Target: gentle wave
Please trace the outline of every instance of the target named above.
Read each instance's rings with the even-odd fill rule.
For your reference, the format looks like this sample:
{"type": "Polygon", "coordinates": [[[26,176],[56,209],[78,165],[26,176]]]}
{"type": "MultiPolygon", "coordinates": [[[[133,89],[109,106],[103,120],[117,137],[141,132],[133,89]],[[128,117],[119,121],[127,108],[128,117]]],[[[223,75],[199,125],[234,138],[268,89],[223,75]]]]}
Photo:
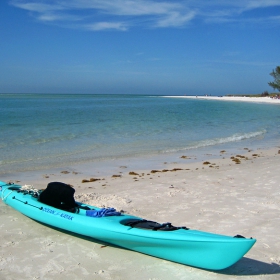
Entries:
{"type": "Polygon", "coordinates": [[[266,134],[266,130],[262,130],[260,131],[259,131],[247,133],[241,134],[243,133],[234,134],[231,136],[223,138],[219,138],[203,140],[184,148],[177,150],[179,149],[169,150],[165,152],[177,152],[187,150],[196,149],[206,147],[213,146],[221,144],[224,144],[232,142],[236,142],[249,139],[257,138],[266,134]]]}
{"type": "Polygon", "coordinates": [[[201,141],[198,146],[199,149],[199,147],[210,146],[220,144],[228,143],[231,142],[235,142],[244,140],[249,139],[260,137],[260,136],[265,135],[266,131],[267,130],[261,130],[263,131],[259,131],[242,134],[235,134],[231,136],[223,138],[218,138],[210,140],[201,141]]]}

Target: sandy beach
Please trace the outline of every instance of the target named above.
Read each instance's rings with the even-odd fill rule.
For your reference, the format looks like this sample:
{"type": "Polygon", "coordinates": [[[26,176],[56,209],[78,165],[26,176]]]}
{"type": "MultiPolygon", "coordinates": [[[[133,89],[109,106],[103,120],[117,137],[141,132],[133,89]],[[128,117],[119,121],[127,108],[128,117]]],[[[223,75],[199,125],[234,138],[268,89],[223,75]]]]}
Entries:
{"type": "Polygon", "coordinates": [[[137,0],[98,1],[94,0],[0,0],[1,27],[0,32],[0,238],[0,280],[280,280],[280,62],[279,55],[280,35],[280,0],[215,1],[137,0]]]}
{"type": "Polygon", "coordinates": [[[280,104],[280,99],[278,98],[279,99],[268,97],[256,97],[236,96],[223,96],[217,97],[219,96],[213,96],[205,95],[203,96],[166,96],[164,97],[173,98],[181,98],[200,99],[211,100],[230,101],[248,102],[263,103],[280,104]]]}
{"type": "Polygon", "coordinates": [[[220,157],[214,159],[209,153],[203,162],[188,163],[188,155],[182,155],[186,163],[163,163],[164,168],[156,170],[131,170],[129,166],[118,166],[110,176],[98,176],[98,170],[73,168],[57,169],[48,173],[36,172],[13,174],[1,180],[33,185],[39,188],[45,188],[50,181],[59,181],[72,184],[76,190],[76,200],[103,207],[114,207],[127,213],[160,222],[171,222],[175,225],[232,236],[237,234],[256,238],[257,242],[245,257],[230,268],[220,271],[209,271],[178,264],[119,248],[108,246],[42,225],[24,216],[0,201],[1,228],[0,263],[0,279],[153,279],[238,279],[242,278],[265,279],[280,279],[280,240],[279,236],[280,224],[279,212],[280,208],[279,189],[280,174],[278,169],[280,164],[280,152],[278,148],[267,150],[250,150],[245,148],[242,153],[233,155],[225,151],[220,151],[220,157]]]}

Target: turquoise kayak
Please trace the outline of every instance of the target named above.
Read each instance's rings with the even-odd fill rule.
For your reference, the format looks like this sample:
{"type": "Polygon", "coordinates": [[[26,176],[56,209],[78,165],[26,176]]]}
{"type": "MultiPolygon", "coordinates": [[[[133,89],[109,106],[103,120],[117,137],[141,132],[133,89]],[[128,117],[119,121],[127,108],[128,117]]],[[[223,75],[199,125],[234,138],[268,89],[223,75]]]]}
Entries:
{"type": "Polygon", "coordinates": [[[28,217],[44,224],[78,234],[96,239],[100,241],[156,257],[179,263],[204,269],[217,270],[225,269],[238,261],[249,251],[256,241],[256,239],[239,236],[234,237],[193,230],[182,227],[177,228],[169,224],[163,224],[150,230],[146,228],[137,227],[137,224],[142,224],[144,220],[138,217],[124,214],[122,212],[119,216],[91,217],[86,214],[89,209],[101,209],[94,206],[84,204],[77,202],[79,206],[79,213],[74,213],[68,212],[45,204],[39,201],[37,195],[31,190],[26,190],[20,185],[10,184],[0,181],[0,193],[2,201],[6,204],[28,217]]]}

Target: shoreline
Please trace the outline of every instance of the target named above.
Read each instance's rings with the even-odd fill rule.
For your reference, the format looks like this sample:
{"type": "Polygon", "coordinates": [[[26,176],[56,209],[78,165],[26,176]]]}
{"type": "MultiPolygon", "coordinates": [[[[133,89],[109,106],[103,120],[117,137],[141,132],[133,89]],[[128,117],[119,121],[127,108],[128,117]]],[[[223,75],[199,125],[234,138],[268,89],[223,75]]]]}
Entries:
{"type": "Polygon", "coordinates": [[[219,96],[165,96],[163,97],[172,98],[184,98],[208,100],[230,101],[251,102],[260,103],[261,103],[280,104],[280,99],[276,99],[269,97],[249,97],[225,96],[217,97],[219,96]]]}
{"type": "Polygon", "coordinates": [[[246,156],[251,153],[259,153],[259,151],[269,155],[276,152],[278,148],[277,147],[273,147],[262,149],[256,147],[252,149],[240,146],[238,148],[229,147],[225,151],[224,147],[206,147],[198,149],[188,150],[181,152],[149,156],[146,155],[141,157],[117,159],[113,160],[93,161],[79,163],[60,166],[51,167],[22,171],[8,172],[0,174],[0,180],[5,181],[17,182],[20,184],[37,185],[41,188],[45,187],[47,182],[52,179],[56,179],[67,180],[70,185],[72,180],[76,184],[89,177],[111,178],[111,176],[122,177],[127,173],[132,172],[143,173],[147,174],[152,170],[160,170],[181,168],[185,169],[192,168],[197,168],[202,165],[206,161],[215,161],[226,160],[230,162],[230,157],[237,155],[246,156]]]}
{"type": "Polygon", "coordinates": [[[244,153],[234,155],[230,152],[220,150],[220,158],[215,158],[211,155],[205,155],[203,161],[189,163],[187,157],[183,163],[165,163],[163,169],[135,169],[128,166],[119,166],[111,171],[110,175],[101,175],[95,170],[82,166],[75,168],[55,169],[46,174],[41,171],[13,174],[13,181],[20,180],[19,184],[30,184],[43,189],[50,181],[59,181],[72,184],[76,191],[76,200],[102,207],[113,207],[133,215],[160,222],[171,222],[176,226],[185,226],[195,229],[228,235],[239,234],[257,239],[257,243],[242,260],[226,270],[213,272],[177,264],[130,251],[101,244],[47,227],[31,220],[0,202],[1,226],[4,230],[0,252],[0,271],[1,279],[31,279],[137,279],[205,279],[236,279],[236,275],[255,278],[278,279],[280,272],[279,212],[280,208],[279,189],[280,175],[278,169],[280,165],[280,148],[272,148],[268,150],[244,150],[244,153]],[[82,183],[82,179],[90,181],[82,183]]]}
{"type": "MultiPolygon", "coordinates": [[[[272,132],[277,130],[278,107],[263,106],[252,119],[246,112],[250,111],[232,104],[232,115],[227,114],[227,110],[220,110],[221,114],[216,114],[212,124],[217,133],[213,132],[208,122],[212,113],[202,110],[205,104],[198,102],[198,114],[202,114],[198,119],[197,127],[193,125],[197,121],[190,121],[189,110],[185,110],[185,100],[164,100],[160,98],[165,110],[157,117],[148,117],[151,122],[147,127],[151,130],[145,132],[145,124],[140,122],[141,118],[129,121],[118,131],[117,126],[114,121],[108,123],[114,128],[99,130],[102,137],[95,136],[96,129],[88,128],[79,123],[74,123],[73,133],[69,136],[67,130],[71,122],[60,124],[60,117],[58,124],[54,126],[49,127],[50,131],[58,132],[46,134],[47,128],[41,123],[36,123],[38,129],[29,126],[21,128],[7,124],[4,128],[9,132],[3,136],[2,149],[3,153],[0,163],[1,167],[0,177],[7,177],[7,173],[30,172],[35,169],[50,173],[52,169],[58,170],[60,166],[68,166],[74,169],[79,165],[89,166],[90,165],[104,173],[108,161],[110,168],[115,168],[114,165],[127,165],[128,160],[131,165],[142,168],[138,162],[144,162],[143,167],[148,163],[152,165],[157,165],[156,161],[174,161],[160,158],[172,158],[172,154],[198,154],[202,150],[207,150],[212,154],[212,150],[219,149],[222,145],[227,149],[250,145],[265,147],[277,145],[278,141],[278,134],[272,132]],[[225,134],[220,127],[220,121],[224,119],[222,114],[226,116],[225,121],[231,124],[233,114],[235,117],[235,125],[233,130],[229,129],[232,125],[223,124],[227,128],[225,134]],[[161,120],[160,116],[165,114],[170,108],[170,118],[161,120]],[[102,143],[102,138],[107,139],[99,152],[98,143],[102,143]],[[244,114],[235,113],[235,109],[238,113],[243,110],[247,120],[238,117],[244,114]],[[139,137],[134,138],[134,134],[138,129],[138,125],[140,130],[139,137]],[[126,128],[129,134],[122,140],[122,136],[126,128]],[[160,129],[156,130],[157,122],[161,123],[160,129]],[[271,116],[272,112],[275,117],[270,118],[263,115],[271,116]],[[238,122],[242,123],[243,127],[237,126],[238,122]],[[61,133],[57,129],[57,125],[61,128],[61,133]],[[181,104],[178,112],[177,103],[181,104]],[[199,129],[199,125],[206,130],[199,129]],[[149,160],[150,156],[156,159],[149,160]],[[116,137],[118,141],[112,141],[116,137]],[[10,136],[10,131],[14,131],[10,136]]],[[[214,107],[223,105],[214,101],[214,107]]],[[[151,101],[158,103],[158,98],[151,101]]],[[[128,109],[131,102],[126,102],[128,109]]],[[[201,98],[215,98],[213,97],[197,97],[201,98]]],[[[5,119],[9,120],[9,113],[5,119]]],[[[23,111],[27,112],[28,108],[23,111]]],[[[186,98],[181,96],[178,98],[186,98]]]]}

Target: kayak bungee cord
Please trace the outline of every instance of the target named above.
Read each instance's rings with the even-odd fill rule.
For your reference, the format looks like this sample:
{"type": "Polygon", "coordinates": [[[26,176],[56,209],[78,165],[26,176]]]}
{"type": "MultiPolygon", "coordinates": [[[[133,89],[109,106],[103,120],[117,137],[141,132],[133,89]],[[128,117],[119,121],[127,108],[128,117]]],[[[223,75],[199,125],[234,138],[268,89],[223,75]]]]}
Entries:
{"type": "Polygon", "coordinates": [[[30,194],[35,197],[39,197],[40,193],[40,190],[39,190],[35,188],[31,185],[25,185],[21,187],[20,190],[20,191],[24,192],[28,192],[26,193],[30,194]]]}
{"type": "MultiPolygon", "coordinates": [[[[4,191],[1,192],[1,198],[4,203],[5,201],[9,195],[14,191],[12,190],[11,189],[10,193],[8,193],[5,197],[4,195],[4,191]]],[[[1,191],[2,187],[6,186],[13,185],[13,183],[8,183],[0,186],[1,190],[0,188],[1,191]]]]}

